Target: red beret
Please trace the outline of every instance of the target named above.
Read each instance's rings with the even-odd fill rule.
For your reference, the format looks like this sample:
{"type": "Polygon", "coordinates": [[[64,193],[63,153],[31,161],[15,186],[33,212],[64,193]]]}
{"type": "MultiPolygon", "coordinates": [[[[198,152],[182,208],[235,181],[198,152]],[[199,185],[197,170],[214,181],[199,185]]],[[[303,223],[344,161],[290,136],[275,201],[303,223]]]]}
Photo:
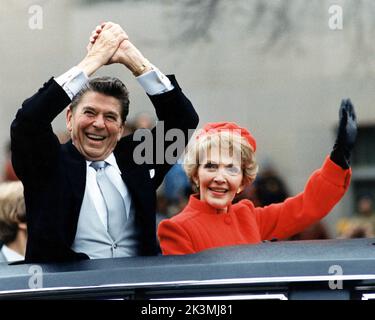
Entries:
{"type": "Polygon", "coordinates": [[[235,133],[240,135],[247,140],[250,145],[253,149],[254,153],[256,150],[256,141],[252,134],[246,129],[239,126],[236,123],[232,122],[215,122],[213,123],[207,123],[200,131],[196,138],[198,139],[203,136],[207,134],[212,134],[217,132],[226,131],[235,133]]]}

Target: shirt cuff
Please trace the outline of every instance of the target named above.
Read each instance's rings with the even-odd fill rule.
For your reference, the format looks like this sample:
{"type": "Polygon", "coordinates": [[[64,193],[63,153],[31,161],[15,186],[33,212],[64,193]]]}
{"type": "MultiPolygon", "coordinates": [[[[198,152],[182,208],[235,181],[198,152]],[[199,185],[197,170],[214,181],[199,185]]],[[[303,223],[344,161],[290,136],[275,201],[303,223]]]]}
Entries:
{"type": "Polygon", "coordinates": [[[152,66],[152,70],[149,71],[141,75],[136,78],[139,83],[143,88],[149,95],[156,95],[164,93],[173,90],[174,88],[170,81],[159,69],[154,66],[152,66]]]}
{"type": "Polygon", "coordinates": [[[88,81],[89,79],[83,70],[82,70],[76,66],[75,66],[60,76],[55,79],[55,80],[64,90],[70,98],[72,100],[77,93],[81,90],[88,81]]]}

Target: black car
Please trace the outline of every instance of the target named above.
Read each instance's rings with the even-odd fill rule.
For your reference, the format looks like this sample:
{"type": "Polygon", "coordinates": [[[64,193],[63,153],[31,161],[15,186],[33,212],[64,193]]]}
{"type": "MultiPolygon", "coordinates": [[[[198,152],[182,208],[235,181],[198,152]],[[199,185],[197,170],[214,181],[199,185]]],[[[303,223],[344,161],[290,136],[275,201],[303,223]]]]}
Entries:
{"type": "Polygon", "coordinates": [[[348,240],[323,240],[267,242],[256,245],[240,245],[207,250],[200,253],[180,256],[161,256],[90,260],[71,263],[45,264],[24,264],[14,265],[0,264],[0,299],[122,299],[126,300],[143,299],[236,300],[256,300],[275,299],[281,300],[320,299],[356,300],[365,299],[375,299],[375,239],[352,239],[348,240]]]}

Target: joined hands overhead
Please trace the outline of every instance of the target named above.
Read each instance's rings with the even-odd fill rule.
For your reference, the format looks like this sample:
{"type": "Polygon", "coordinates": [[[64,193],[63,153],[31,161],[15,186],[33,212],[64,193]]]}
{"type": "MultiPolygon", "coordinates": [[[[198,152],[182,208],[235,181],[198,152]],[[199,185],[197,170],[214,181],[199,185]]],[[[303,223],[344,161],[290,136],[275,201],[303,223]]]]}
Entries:
{"type": "Polygon", "coordinates": [[[89,76],[102,66],[115,63],[119,63],[125,65],[136,77],[152,69],[151,65],[143,55],[129,40],[127,33],[122,29],[120,25],[110,22],[104,22],[96,27],[92,32],[87,47],[87,54],[85,58],[79,65],[85,70],[88,76],[89,76]],[[88,64],[90,67],[86,68],[88,64]]]}

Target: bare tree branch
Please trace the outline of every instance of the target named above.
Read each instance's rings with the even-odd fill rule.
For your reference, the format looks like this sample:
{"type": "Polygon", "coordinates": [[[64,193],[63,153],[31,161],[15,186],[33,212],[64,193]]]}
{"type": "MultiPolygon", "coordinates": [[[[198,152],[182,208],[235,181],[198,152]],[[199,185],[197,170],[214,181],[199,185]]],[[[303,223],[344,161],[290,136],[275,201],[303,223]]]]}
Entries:
{"type": "MultiPolygon", "coordinates": [[[[321,19],[321,14],[326,13],[330,4],[325,0],[317,1],[285,0],[280,1],[266,0],[234,0],[229,3],[222,0],[183,0],[176,4],[180,10],[180,31],[177,35],[177,40],[192,43],[199,40],[213,41],[212,29],[217,21],[227,24],[243,18],[245,15],[245,21],[243,31],[261,32],[264,39],[261,49],[262,53],[277,51],[279,53],[296,50],[300,51],[304,50],[303,40],[306,32],[311,32],[316,18],[321,19]],[[228,14],[229,7],[237,10],[232,10],[235,14],[228,14]]],[[[355,69],[370,70],[369,66],[373,60],[374,52],[375,8],[375,0],[343,0],[342,4],[344,11],[345,31],[350,30],[350,42],[347,46],[351,52],[349,67],[355,69]]]]}
{"type": "Polygon", "coordinates": [[[193,42],[201,39],[208,40],[210,39],[210,30],[213,22],[217,17],[217,9],[221,1],[222,0],[208,0],[204,1],[196,0],[184,0],[180,2],[181,8],[180,18],[181,24],[180,25],[181,31],[176,38],[184,41],[193,42]]]}

